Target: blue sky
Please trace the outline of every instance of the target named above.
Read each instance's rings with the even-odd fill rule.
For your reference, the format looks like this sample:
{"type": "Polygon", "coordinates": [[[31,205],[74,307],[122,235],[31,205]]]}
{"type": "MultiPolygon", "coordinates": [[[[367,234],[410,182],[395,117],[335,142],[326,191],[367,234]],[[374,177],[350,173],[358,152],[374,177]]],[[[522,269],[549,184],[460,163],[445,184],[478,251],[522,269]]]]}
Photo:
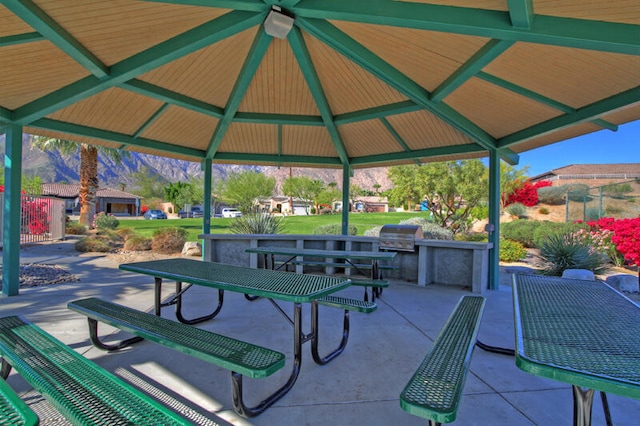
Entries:
{"type": "Polygon", "coordinates": [[[532,177],[545,172],[572,164],[607,164],[630,163],[640,163],[640,120],[619,126],[617,131],[603,130],[536,149],[521,153],[519,165],[515,166],[518,170],[528,165],[529,169],[527,175],[532,177]]]}

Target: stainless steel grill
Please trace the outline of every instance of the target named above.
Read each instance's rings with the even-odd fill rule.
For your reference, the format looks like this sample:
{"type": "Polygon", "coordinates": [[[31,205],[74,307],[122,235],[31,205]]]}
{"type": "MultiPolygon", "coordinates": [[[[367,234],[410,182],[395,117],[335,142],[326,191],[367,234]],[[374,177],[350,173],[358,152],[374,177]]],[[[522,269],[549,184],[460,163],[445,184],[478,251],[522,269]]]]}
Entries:
{"type": "Polygon", "coordinates": [[[411,252],[415,252],[415,240],[423,237],[421,227],[416,225],[384,225],[381,229],[379,237],[379,245],[380,249],[385,250],[406,251],[411,252]]]}

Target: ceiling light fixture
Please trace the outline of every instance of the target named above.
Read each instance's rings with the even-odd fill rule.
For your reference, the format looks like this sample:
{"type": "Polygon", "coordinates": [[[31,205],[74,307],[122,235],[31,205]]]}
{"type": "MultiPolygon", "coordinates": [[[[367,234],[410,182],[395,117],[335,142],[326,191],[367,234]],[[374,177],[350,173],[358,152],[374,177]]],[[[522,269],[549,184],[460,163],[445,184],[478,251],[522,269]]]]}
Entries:
{"type": "Polygon", "coordinates": [[[267,34],[273,37],[281,39],[285,39],[293,26],[294,18],[282,13],[282,8],[273,5],[264,22],[264,29],[267,34]]]}

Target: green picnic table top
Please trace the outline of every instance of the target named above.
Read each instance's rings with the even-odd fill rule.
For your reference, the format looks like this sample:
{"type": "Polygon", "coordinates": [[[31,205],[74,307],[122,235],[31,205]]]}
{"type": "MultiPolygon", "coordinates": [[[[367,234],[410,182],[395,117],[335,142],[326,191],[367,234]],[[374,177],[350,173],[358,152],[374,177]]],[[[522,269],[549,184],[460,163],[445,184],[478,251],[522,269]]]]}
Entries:
{"type": "Polygon", "coordinates": [[[308,274],[295,274],[264,269],[255,269],[246,267],[180,258],[159,260],[121,264],[119,268],[126,271],[135,272],[161,278],[247,294],[297,303],[307,303],[323,297],[349,286],[351,282],[348,278],[323,276],[308,274]]]}
{"type": "Polygon", "coordinates": [[[516,362],[519,368],[532,374],[554,379],[578,386],[640,399],[640,307],[601,281],[591,281],[529,275],[517,275],[514,279],[514,306],[516,333],[516,362]]]}

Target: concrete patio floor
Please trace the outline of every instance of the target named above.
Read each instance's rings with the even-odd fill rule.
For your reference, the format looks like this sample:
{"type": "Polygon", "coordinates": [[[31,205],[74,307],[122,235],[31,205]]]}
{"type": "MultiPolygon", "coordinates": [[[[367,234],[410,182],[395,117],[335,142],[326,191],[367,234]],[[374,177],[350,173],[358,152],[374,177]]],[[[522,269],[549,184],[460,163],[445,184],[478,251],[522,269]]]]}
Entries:
{"type": "MultiPolygon", "coordinates": [[[[149,312],[153,304],[153,280],[149,277],[118,271],[116,263],[104,256],[80,256],[73,249],[73,241],[25,247],[21,251],[21,262],[58,264],[81,279],[77,282],[21,289],[20,296],[0,298],[2,316],[17,314],[23,315],[88,358],[178,410],[198,424],[243,425],[425,425],[425,420],[405,413],[399,406],[399,394],[427,352],[440,329],[460,297],[470,293],[462,288],[434,285],[419,287],[414,283],[394,282],[378,300],[378,310],[371,314],[351,313],[351,332],[346,351],[328,365],[318,367],[311,358],[309,344],[304,345],[301,373],[293,389],[262,415],[248,420],[237,416],[232,409],[229,372],[153,343],[144,342],[122,352],[108,353],[90,346],[86,318],[68,310],[65,303],[79,298],[96,296],[149,312]]],[[[475,349],[456,425],[572,425],[572,394],[570,385],[533,376],[518,369],[512,357],[475,349]]],[[[226,293],[223,311],[213,320],[203,323],[201,327],[284,352],[291,359],[293,329],[267,300],[248,301],[240,294],[226,293]]],[[[479,336],[484,343],[513,348],[513,314],[510,286],[504,285],[497,291],[486,291],[487,302],[479,336]]],[[[65,424],[61,417],[13,371],[7,381],[41,417],[41,425],[65,424]]],[[[284,369],[265,379],[245,379],[245,396],[248,405],[255,405],[285,382],[290,372],[290,360],[284,369]]],[[[321,325],[321,352],[329,352],[340,340],[342,312],[322,306],[320,313],[321,325]]],[[[608,394],[614,425],[637,425],[640,417],[640,401],[608,394]]],[[[215,291],[194,287],[187,296],[187,314],[204,313],[215,298],[215,291]]],[[[593,411],[593,425],[605,424],[600,398],[596,396],[593,411]]],[[[115,340],[125,334],[101,324],[101,335],[112,333],[115,340]]],[[[349,288],[345,293],[361,298],[362,288],[349,288]]],[[[164,308],[163,316],[175,318],[172,308],[164,308]]],[[[174,285],[167,285],[163,288],[169,293],[174,285]]],[[[510,282],[506,272],[501,282],[510,282]]],[[[287,304],[281,304],[287,312],[292,311],[287,304]]],[[[309,331],[306,317],[305,332],[309,331]]]]}

